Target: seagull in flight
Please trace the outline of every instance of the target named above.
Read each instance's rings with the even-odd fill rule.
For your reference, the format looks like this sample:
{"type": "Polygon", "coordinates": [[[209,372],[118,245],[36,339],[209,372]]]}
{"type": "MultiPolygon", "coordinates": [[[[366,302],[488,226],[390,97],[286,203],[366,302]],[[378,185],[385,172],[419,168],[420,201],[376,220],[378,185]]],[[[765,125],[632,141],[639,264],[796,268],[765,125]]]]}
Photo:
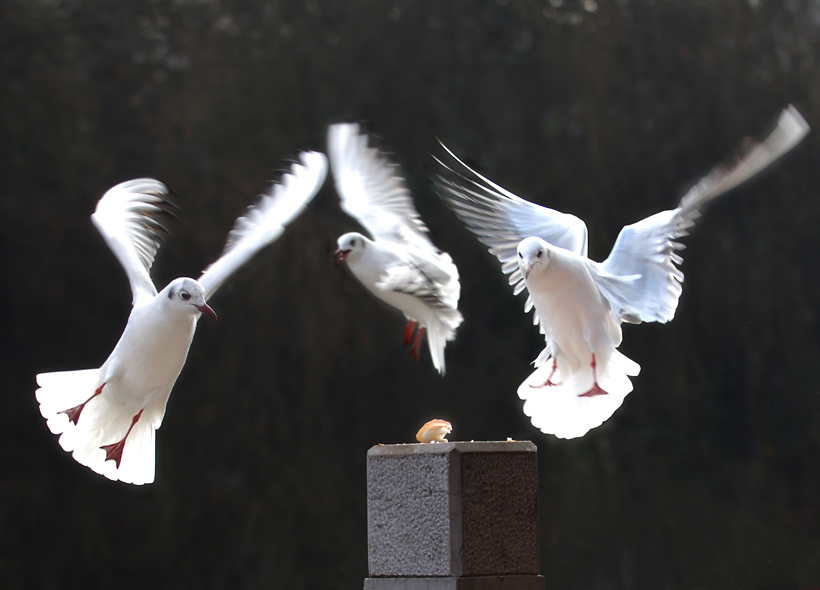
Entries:
{"type": "Polygon", "coordinates": [[[380,299],[403,312],[408,321],[404,335],[405,348],[412,343],[411,352],[418,363],[420,342],[425,331],[434,367],[443,375],[445,371],[444,350],[447,342],[454,339],[456,329],[464,319],[457,308],[460,292],[458,271],[450,256],[436,248],[427,236],[427,228],[418,215],[410,194],[396,168],[376,148],[368,147],[368,136],[360,132],[358,124],[336,124],[330,126],[328,132],[328,154],[337,192],[340,196],[342,209],[357,220],[371,236],[356,232],[346,233],[339,238],[335,257],[337,265],[345,261],[352,272],[363,285],[380,299]]]}
{"type": "Polygon", "coordinates": [[[279,237],[287,224],[301,212],[319,190],[327,174],[327,162],[323,153],[303,152],[281,179],[236,221],[220,258],[206,268],[198,280],[185,277],[175,279],[158,292],[149,274],[157,251],[168,233],[158,218],[172,214],[176,207],[167,199],[168,189],[162,182],[148,178],[135,179],[117,185],[104,193],[91,219],[123,267],[130,283],[133,296],[132,309],[123,333],[107,360],[99,368],[37,374],[36,400],[51,432],[60,435],[59,443],[75,460],[107,478],[137,485],[154,482],[155,468],[155,431],[160,427],[171,390],[185,362],[199,318],[203,313],[216,321],[217,315],[207,302],[228,277],[265,246],[279,237]]]}
{"type": "Polygon", "coordinates": [[[714,168],[684,195],[675,209],[660,212],[622,229],[608,258],[600,263],[587,258],[588,232],[582,219],[522,199],[472,170],[444,146],[452,165],[438,159],[443,171],[435,177],[438,193],[453,212],[499,260],[516,295],[527,289],[526,313],[534,308],[534,322],[545,336],[546,346],[534,362],[536,369],[518,389],[526,413],[541,431],[562,438],[576,438],[605,422],[618,408],[633,386],[629,377],[637,375],[641,367],[616,349],[621,342],[621,323],[668,322],[674,317],[683,282],[679,238],[686,236],[706,203],[756,175],[798,144],[809,131],[809,125],[791,104],[781,114],[775,129],[761,142],[747,141],[739,156],[714,168]]]}

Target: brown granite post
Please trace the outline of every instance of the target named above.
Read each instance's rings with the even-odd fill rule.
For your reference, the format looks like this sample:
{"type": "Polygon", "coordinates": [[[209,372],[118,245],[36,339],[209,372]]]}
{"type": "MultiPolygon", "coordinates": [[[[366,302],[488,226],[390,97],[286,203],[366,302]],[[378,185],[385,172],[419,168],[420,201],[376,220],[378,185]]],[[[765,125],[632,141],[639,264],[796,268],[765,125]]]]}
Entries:
{"type": "Polygon", "coordinates": [[[374,446],[367,453],[368,499],[368,549],[369,575],[364,584],[365,590],[544,590],[544,578],[538,574],[537,453],[534,443],[523,441],[501,442],[456,442],[374,446]]]}

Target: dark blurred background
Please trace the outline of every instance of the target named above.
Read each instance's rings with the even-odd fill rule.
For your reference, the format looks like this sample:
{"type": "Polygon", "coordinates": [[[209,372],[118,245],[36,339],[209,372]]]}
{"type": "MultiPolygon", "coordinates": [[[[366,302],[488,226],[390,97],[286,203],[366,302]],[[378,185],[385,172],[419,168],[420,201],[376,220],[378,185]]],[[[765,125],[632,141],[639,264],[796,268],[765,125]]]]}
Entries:
{"type": "Polygon", "coordinates": [[[820,233],[820,68],[820,4],[813,0],[658,0],[513,0],[450,2],[430,0],[252,0],[4,0],[0,6],[0,216],[3,401],[0,422],[0,584],[5,588],[360,588],[366,573],[365,454],[373,444],[411,442],[420,424],[434,417],[451,420],[456,440],[528,439],[539,446],[542,572],[550,589],[803,589],[820,585],[820,233]],[[426,350],[418,366],[401,346],[404,319],[379,303],[331,259],[337,236],[358,226],[341,211],[330,181],[299,219],[211,300],[221,320],[202,321],[158,435],[156,483],[141,488],[109,481],[74,462],[48,430],[33,397],[38,372],[99,367],[115,344],[130,310],[129,283],[88,219],[103,191],[128,178],[153,175],[176,188],[183,211],[152,272],[160,288],[179,275],[195,276],[220,253],[233,221],[299,149],[325,149],[326,126],[343,120],[364,122],[400,165],[436,244],[451,253],[461,272],[463,325],[447,350],[447,378],[435,373],[426,350]],[[580,440],[558,440],[531,427],[515,392],[544,343],[492,258],[443,206],[432,190],[430,174],[438,136],[462,158],[514,193],[584,218],[591,232],[590,256],[603,260],[622,226],[668,207],[747,136],[763,137],[787,102],[795,103],[816,131],[768,173],[711,206],[687,242],[684,291],[674,322],[626,327],[622,351],[643,366],[633,391],[612,419],[580,440]]]}

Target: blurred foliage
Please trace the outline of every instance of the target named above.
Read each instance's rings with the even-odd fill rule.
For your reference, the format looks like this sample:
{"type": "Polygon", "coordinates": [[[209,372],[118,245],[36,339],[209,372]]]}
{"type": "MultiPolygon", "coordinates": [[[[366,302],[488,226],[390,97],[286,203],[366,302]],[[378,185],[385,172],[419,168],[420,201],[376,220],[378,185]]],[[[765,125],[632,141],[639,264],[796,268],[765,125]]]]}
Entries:
{"type": "Polygon", "coordinates": [[[634,588],[793,588],[820,585],[820,344],[819,143],[816,132],[774,170],[711,207],[687,242],[685,288],[676,319],[668,325],[626,326],[623,351],[643,366],[634,391],[612,419],[580,440],[560,441],[532,429],[514,392],[543,344],[492,259],[440,204],[428,181],[437,138],[497,182],[524,197],[583,217],[590,228],[592,258],[603,259],[621,226],[675,204],[681,194],[749,134],[761,137],[787,102],[795,103],[816,130],[820,128],[820,6],[815,0],[689,0],[392,1],[130,0],[6,0],[0,7],[0,198],[4,325],[0,360],[6,398],[0,418],[0,577],[5,588],[355,588],[366,577],[365,452],[374,443],[410,442],[419,425],[433,417],[449,419],[458,440],[531,439],[540,454],[542,570],[549,588],[619,589],[634,588]],[[194,276],[218,255],[233,221],[274,176],[280,161],[303,149],[323,149],[326,125],[339,120],[365,121],[401,166],[437,245],[450,252],[461,270],[464,324],[448,350],[448,377],[440,379],[426,357],[417,367],[400,344],[404,321],[331,263],[335,238],[357,225],[340,211],[331,182],[282,238],[233,279],[213,300],[220,322],[202,322],[158,436],[157,483],[140,489],[109,482],[73,462],[48,431],[33,399],[35,373],[99,366],[121,333],[131,302],[125,277],[87,218],[106,188],[134,176],[156,176],[176,188],[184,212],[153,269],[159,286],[179,275],[194,276]]]}

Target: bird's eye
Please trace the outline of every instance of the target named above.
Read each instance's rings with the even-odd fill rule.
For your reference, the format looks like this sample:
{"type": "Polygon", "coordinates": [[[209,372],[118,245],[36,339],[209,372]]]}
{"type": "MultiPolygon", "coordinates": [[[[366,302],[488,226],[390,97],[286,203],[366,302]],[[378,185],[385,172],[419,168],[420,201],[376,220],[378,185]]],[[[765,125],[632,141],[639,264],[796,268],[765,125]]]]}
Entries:
{"type": "Polygon", "coordinates": [[[190,299],[191,295],[187,292],[186,291],[182,291],[181,293],[180,291],[180,297],[181,299],[186,301],[190,299]]]}
{"type": "Polygon", "coordinates": [[[523,259],[523,256],[521,252],[519,252],[518,255],[518,257],[523,259]]]}
{"type": "Polygon", "coordinates": [[[536,255],[538,258],[542,257],[543,251],[541,250],[539,250],[536,255]]]}

